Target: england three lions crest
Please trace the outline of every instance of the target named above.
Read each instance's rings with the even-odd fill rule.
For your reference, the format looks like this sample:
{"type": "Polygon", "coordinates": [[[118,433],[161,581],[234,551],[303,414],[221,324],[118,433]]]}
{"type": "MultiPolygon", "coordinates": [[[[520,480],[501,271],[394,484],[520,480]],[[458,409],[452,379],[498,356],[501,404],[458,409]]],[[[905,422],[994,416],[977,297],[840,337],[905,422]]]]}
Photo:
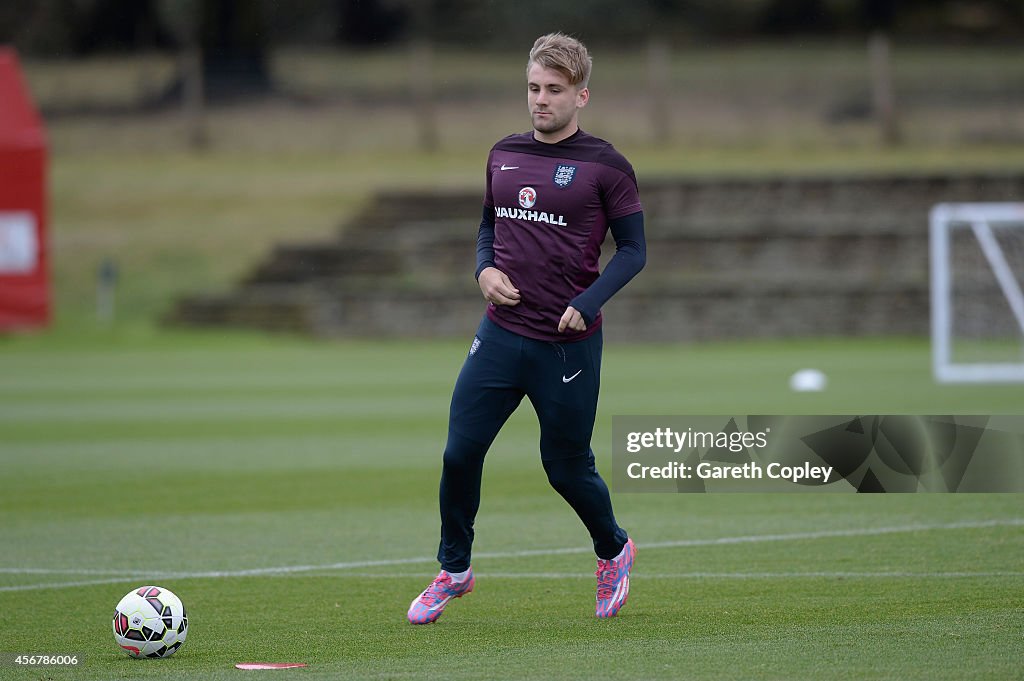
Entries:
{"type": "Polygon", "coordinates": [[[577,168],[576,166],[570,165],[558,164],[555,169],[553,178],[556,185],[561,188],[566,188],[573,182],[577,168]]]}

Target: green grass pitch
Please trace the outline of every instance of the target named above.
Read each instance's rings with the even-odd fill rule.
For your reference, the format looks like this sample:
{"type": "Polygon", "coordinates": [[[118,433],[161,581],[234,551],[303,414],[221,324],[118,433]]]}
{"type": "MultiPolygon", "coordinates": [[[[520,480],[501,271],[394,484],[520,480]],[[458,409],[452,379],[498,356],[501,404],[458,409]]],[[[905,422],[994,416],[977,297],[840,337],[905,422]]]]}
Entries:
{"type": "MultiPolygon", "coordinates": [[[[25,669],[3,661],[0,679],[229,679],[261,674],[233,669],[241,661],[302,661],[308,668],[262,674],[301,679],[1020,679],[1024,647],[1024,504],[1022,495],[615,494],[616,514],[640,547],[629,602],[616,619],[598,622],[593,616],[594,562],[583,526],[546,483],[536,452],[537,430],[528,403],[513,417],[489,455],[476,536],[477,591],[452,604],[436,625],[413,627],[404,621],[408,604],[436,572],[437,488],[450,389],[469,342],[319,342],[247,336],[165,335],[107,339],[17,338],[0,341],[0,653],[80,653],[84,662],[74,669],[25,669]],[[188,640],[174,658],[133,661],[116,648],[109,625],[115,603],[130,588],[149,583],[164,585],[184,599],[191,621],[188,640]]],[[[712,346],[608,346],[595,446],[600,467],[608,471],[612,415],[730,413],[1024,413],[1024,393],[1019,386],[941,387],[930,380],[926,342],[909,340],[723,344],[712,346]],[[829,374],[829,390],[818,395],[789,393],[786,377],[805,365],[829,374]]]]}

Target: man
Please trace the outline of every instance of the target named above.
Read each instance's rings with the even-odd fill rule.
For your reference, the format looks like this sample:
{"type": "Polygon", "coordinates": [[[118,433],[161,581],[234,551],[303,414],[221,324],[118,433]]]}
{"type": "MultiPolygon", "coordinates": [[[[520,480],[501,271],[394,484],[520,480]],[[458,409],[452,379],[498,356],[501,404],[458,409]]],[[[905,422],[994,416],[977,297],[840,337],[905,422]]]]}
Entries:
{"type": "Polygon", "coordinates": [[[613,617],[626,601],[636,547],[615,519],[608,489],[598,473],[590,444],[597,408],[602,343],[600,307],[646,264],[642,209],[633,168],[611,145],[580,130],[577,116],[588,101],[591,58],[582,42],[556,32],[536,40],[527,64],[528,102],[534,130],[504,138],[493,147],[488,158],[483,216],[478,235],[476,277],[488,306],[454,388],[440,488],[441,538],[438,554],[442,572],[410,605],[407,618],[415,625],[436,621],[450,601],[472,591],[475,583],[470,561],[474,521],[479,505],[483,461],[491,442],[525,395],[529,398],[539,418],[541,459],[551,485],[565,498],[589,530],[598,559],[596,616],[613,617]],[[616,253],[600,276],[598,270],[599,249],[610,228],[616,243],[616,253]]]}

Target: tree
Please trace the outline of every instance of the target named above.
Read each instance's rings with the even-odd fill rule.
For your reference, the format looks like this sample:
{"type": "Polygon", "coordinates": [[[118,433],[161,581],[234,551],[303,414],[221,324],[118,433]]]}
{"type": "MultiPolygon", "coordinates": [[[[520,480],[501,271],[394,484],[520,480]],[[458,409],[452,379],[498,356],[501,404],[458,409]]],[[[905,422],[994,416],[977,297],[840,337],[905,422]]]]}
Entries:
{"type": "Polygon", "coordinates": [[[181,100],[187,89],[187,81],[190,76],[187,55],[194,53],[200,64],[203,98],[214,102],[270,93],[273,89],[269,61],[271,39],[265,4],[259,0],[160,0],[161,16],[173,29],[184,56],[178,79],[160,99],[160,104],[167,104],[181,100]]]}
{"type": "Polygon", "coordinates": [[[338,19],[336,33],[337,40],[342,43],[363,47],[378,45],[395,41],[405,30],[408,18],[405,4],[378,0],[336,0],[338,19]]]}

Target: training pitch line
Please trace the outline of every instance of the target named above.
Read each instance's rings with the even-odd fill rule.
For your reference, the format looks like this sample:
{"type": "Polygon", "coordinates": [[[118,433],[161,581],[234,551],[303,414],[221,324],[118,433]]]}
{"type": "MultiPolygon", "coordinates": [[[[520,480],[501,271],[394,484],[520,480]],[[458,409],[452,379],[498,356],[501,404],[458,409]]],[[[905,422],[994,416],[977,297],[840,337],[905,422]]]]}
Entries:
{"type": "MultiPolygon", "coordinates": [[[[103,578],[60,582],[0,586],[0,592],[69,588],[125,582],[131,580],[153,581],[163,579],[228,578],[269,576],[285,576],[308,573],[420,564],[437,562],[435,556],[414,558],[355,561],[318,565],[296,565],[225,571],[204,571],[184,572],[135,570],[131,571],[61,568],[0,568],[0,574],[27,575],[31,574],[90,575],[107,575],[103,578]]],[[[769,534],[643,543],[639,546],[645,550],[656,549],[698,547],[872,536],[930,531],[973,529],[1010,526],[1024,526],[1024,518],[1008,518],[983,521],[968,521],[940,524],[917,524],[885,527],[778,534],[769,534]]],[[[1011,577],[1024,576],[1024,572],[1004,571],[962,572],[958,571],[914,572],[895,571],[851,572],[844,571],[828,572],[806,572],[716,573],[701,572],[635,575],[650,578],[758,579],[823,577],[842,578],[936,578],[1011,577]]],[[[574,547],[483,553],[475,554],[477,559],[496,559],[592,553],[592,547],[574,547]]],[[[589,576],[582,573],[484,573],[487,577],[500,578],[571,578],[589,576]]],[[[367,578],[401,578],[423,576],[418,574],[375,573],[348,573],[367,578]]]]}

